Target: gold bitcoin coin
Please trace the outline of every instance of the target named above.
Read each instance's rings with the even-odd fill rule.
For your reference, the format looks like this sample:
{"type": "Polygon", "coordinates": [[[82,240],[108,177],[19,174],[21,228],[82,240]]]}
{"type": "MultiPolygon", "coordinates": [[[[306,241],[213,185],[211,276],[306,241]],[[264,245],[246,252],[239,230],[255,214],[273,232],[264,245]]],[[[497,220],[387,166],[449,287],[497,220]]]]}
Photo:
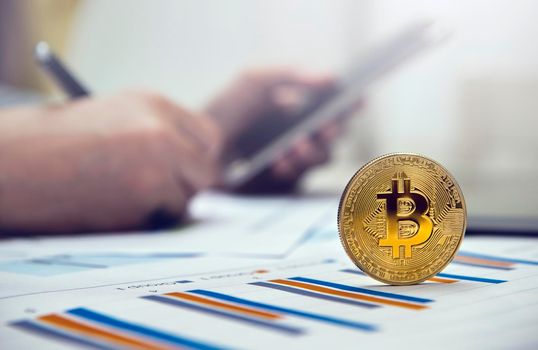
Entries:
{"type": "Polygon", "coordinates": [[[463,239],[466,223],[466,208],[462,192],[455,180],[443,166],[428,158],[413,154],[389,154],[375,159],[364,166],[351,178],[341,198],[338,213],[338,226],[340,238],[346,252],[351,259],[363,272],[380,281],[395,285],[405,285],[419,283],[439,273],[454,257],[463,239]]]}

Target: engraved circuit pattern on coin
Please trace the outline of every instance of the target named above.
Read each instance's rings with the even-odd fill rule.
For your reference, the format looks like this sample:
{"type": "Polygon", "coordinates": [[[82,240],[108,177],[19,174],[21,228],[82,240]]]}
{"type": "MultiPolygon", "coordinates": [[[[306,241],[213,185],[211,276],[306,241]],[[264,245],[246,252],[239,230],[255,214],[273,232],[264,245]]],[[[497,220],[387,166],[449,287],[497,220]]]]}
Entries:
{"type": "Polygon", "coordinates": [[[462,193],[454,178],[438,163],[425,157],[413,154],[390,154],[375,159],[360,169],[349,182],[341,198],[338,213],[338,227],[341,241],[347,254],[360,269],[375,279],[389,284],[402,285],[419,283],[441,271],[454,257],[463,239],[466,223],[466,208],[462,193]]]}

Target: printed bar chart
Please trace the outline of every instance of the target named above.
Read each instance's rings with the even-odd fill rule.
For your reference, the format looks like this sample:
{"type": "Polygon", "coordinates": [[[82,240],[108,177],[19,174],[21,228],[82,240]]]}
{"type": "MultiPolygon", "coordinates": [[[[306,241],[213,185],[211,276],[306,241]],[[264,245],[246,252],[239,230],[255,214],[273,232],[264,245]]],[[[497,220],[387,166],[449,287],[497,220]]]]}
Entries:
{"type": "Polygon", "coordinates": [[[391,293],[381,292],[339,284],[331,282],[301,277],[293,277],[293,278],[274,280],[262,283],[252,283],[255,285],[277,289],[297,293],[304,291],[311,293],[306,296],[315,296],[329,300],[344,303],[360,301],[360,306],[374,307],[382,305],[386,305],[418,310],[427,308],[427,306],[420,304],[432,301],[425,299],[417,298],[391,293]]]}
{"type": "Polygon", "coordinates": [[[42,316],[33,321],[21,321],[12,323],[12,326],[34,332],[75,343],[101,349],[122,348],[145,349],[168,349],[173,346],[184,347],[201,350],[208,350],[223,349],[223,347],[214,345],[210,343],[196,340],[145,326],[84,308],[76,308],[66,311],[64,315],[52,314],[42,316]]]}
{"type": "Polygon", "coordinates": [[[10,321],[11,328],[53,340],[50,345],[57,342],[100,349],[161,349],[180,348],[199,349],[252,348],[273,346],[272,340],[285,340],[287,345],[301,344],[300,348],[315,348],[320,337],[331,337],[337,333],[349,349],[359,339],[367,345],[387,339],[404,327],[409,331],[441,319],[446,327],[453,327],[459,332],[465,332],[467,328],[454,323],[462,312],[472,309],[473,322],[482,322],[481,310],[493,310],[504,315],[515,312],[528,318],[525,324],[533,325],[533,309],[521,306],[533,297],[536,284],[536,262],[532,260],[510,259],[489,255],[466,253],[465,257],[475,259],[472,263],[458,264],[428,280],[427,286],[391,287],[367,282],[367,276],[358,269],[348,268],[342,260],[322,258],[313,262],[287,263],[281,268],[272,265],[256,266],[240,271],[224,270],[212,277],[197,274],[174,277],[157,287],[148,283],[150,289],[117,302],[89,307],[72,307],[63,312],[49,313],[30,319],[10,321]],[[248,347],[244,345],[242,335],[248,333],[253,339],[248,347]],[[510,299],[517,292],[521,299],[510,299]],[[510,268],[498,269],[498,263],[510,268]],[[511,309],[513,303],[517,303],[517,308],[511,309]],[[476,258],[482,262],[477,267],[476,258]]]}
{"type": "Polygon", "coordinates": [[[378,305],[357,300],[353,300],[353,298],[348,298],[339,296],[336,294],[329,293],[325,293],[318,291],[310,291],[306,289],[287,286],[283,283],[279,283],[278,284],[279,280],[272,280],[271,283],[267,282],[253,282],[250,284],[257,286],[275,289],[278,290],[303,296],[315,298],[349,305],[356,306],[364,308],[376,308],[380,306],[378,305]]]}
{"type": "Polygon", "coordinates": [[[256,326],[292,335],[298,335],[304,333],[303,328],[279,324],[273,321],[283,319],[281,315],[275,313],[263,311],[252,308],[235,305],[228,303],[220,302],[187,293],[170,293],[164,296],[143,296],[144,299],[193,310],[208,314],[246,323],[256,326]]]}
{"type": "Polygon", "coordinates": [[[301,310],[293,308],[284,307],[266,303],[259,302],[247,299],[241,298],[226,294],[212,291],[199,289],[189,291],[189,292],[232,303],[274,312],[286,315],[298,317],[333,325],[345,327],[368,332],[372,332],[377,330],[376,326],[372,324],[348,320],[301,310]]]}

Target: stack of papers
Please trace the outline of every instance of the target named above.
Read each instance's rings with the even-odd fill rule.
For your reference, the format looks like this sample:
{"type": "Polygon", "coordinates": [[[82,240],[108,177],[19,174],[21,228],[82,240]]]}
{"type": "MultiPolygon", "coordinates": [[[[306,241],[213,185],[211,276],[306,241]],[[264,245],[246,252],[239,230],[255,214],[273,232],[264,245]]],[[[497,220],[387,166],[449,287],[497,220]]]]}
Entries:
{"type": "Polygon", "coordinates": [[[191,208],[193,223],[181,229],[161,232],[51,238],[14,239],[0,242],[0,349],[124,348],[149,349],[174,348],[214,349],[279,348],[308,349],[333,347],[354,349],[358,346],[432,348],[537,348],[538,336],[535,331],[538,318],[538,241],[528,238],[510,238],[466,237],[457,257],[443,272],[418,286],[387,286],[369,278],[351,263],[340,244],[336,228],[337,198],[243,198],[217,194],[206,194],[196,199],[191,208]]]}

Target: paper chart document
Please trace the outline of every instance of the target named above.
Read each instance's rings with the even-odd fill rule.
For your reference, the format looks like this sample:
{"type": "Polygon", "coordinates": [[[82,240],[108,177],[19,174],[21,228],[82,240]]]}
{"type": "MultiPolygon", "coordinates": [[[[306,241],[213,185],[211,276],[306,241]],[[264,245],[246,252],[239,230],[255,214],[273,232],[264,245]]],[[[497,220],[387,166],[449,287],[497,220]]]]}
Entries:
{"type": "MultiPolygon", "coordinates": [[[[222,236],[213,235],[203,251],[193,234],[193,252],[188,252],[189,238],[179,238],[184,247],[165,251],[158,241],[154,252],[149,241],[144,235],[138,237],[147,244],[145,249],[98,245],[101,236],[86,238],[88,249],[70,249],[76,244],[74,239],[54,239],[56,246],[52,250],[47,239],[37,241],[7,241],[0,243],[0,349],[68,349],[81,347],[103,349],[123,348],[146,349],[190,348],[195,349],[261,349],[265,348],[322,349],[328,348],[355,349],[359,346],[412,348],[535,349],[538,345],[538,239],[467,237],[457,257],[442,273],[420,285],[395,287],[381,284],[363,274],[351,264],[339,244],[335,222],[336,202],[331,198],[314,205],[309,201],[293,203],[298,214],[287,213],[286,223],[267,220],[259,242],[270,242],[272,221],[278,230],[290,230],[291,239],[277,251],[270,247],[243,254],[216,248],[212,245],[229,244],[224,226],[222,236]],[[306,227],[298,222],[314,207],[318,208],[306,227]]],[[[237,216],[235,198],[230,198],[228,213],[220,212],[222,222],[237,216]]],[[[273,203],[259,202],[257,211],[279,211],[273,203]]],[[[227,200],[222,196],[217,204],[222,205],[227,200]]],[[[136,244],[137,235],[128,238],[136,244]]],[[[278,232],[274,235],[279,239],[284,233],[278,232]]]]}

